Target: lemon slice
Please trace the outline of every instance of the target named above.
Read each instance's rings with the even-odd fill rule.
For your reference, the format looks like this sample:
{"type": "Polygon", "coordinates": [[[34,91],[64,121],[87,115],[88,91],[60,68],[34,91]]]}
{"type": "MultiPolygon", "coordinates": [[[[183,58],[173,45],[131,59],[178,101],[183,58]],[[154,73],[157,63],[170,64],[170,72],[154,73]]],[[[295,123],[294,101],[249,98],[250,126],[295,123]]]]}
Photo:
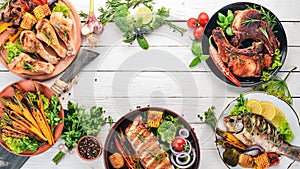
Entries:
{"type": "Polygon", "coordinates": [[[255,99],[252,99],[248,101],[246,105],[246,107],[250,108],[252,113],[258,114],[261,115],[262,113],[262,108],[259,101],[255,99]]]}
{"type": "Polygon", "coordinates": [[[142,24],[147,24],[151,22],[153,17],[152,15],[152,11],[148,8],[146,7],[142,7],[138,9],[136,13],[136,18],[142,18],[143,21],[142,24]]]}
{"type": "Polygon", "coordinates": [[[272,104],[274,103],[268,102],[260,102],[262,109],[262,114],[263,116],[271,121],[272,121],[272,120],[276,115],[276,109],[274,105],[272,104]]]}
{"type": "Polygon", "coordinates": [[[279,127],[280,121],[280,120],[285,119],[285,115],[279,108],[275,107],[276,111],[276,115],[275,116],[271,121],[272,123],[276,128],[279,127]]]}

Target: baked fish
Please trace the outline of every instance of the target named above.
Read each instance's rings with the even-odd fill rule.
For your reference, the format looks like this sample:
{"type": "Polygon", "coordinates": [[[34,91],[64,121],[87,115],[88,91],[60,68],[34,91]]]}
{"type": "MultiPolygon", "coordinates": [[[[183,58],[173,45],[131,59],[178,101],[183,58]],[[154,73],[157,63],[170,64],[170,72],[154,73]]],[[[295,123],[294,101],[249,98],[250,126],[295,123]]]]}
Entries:
{"type": "Polygon", "coordinates": [[[224,118],[224,124],[228,132],[230,132],[238,139],[247,146],[258,145],[264,148],[266,152],[273,152],[282,155],[286,156],[296,161],[300,161],[300,147],[294,146],[286,142],[280,134],[274,125],[267,119],[260,115],[251,113],[246,113],[248,114],[244,114],[236,116],[228,116],[224,118]]]}

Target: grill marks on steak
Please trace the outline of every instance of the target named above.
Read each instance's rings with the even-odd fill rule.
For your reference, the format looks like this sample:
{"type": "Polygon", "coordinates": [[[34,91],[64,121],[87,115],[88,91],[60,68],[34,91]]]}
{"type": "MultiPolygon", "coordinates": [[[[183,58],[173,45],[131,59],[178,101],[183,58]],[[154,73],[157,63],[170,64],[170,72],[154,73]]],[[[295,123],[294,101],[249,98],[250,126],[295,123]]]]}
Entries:
{"type": "Polygon", "coordinates": [[[217,28],[212,31],[212,35],[216,44],[218,48],[218,54],[224,63],[227,63],[229,68],[232,72],[234,74],[240,77],[256,77],[260,76],[262,69],[261,59],[262,55],[261,53],[263,49],[263,44],[260,42],[254,42],[253,41],[252,46],[246,48],[240,49],[233,46],[229,43],[225,36],[224,32],[221,28],[217,28]]]}
{"type": "Polygon", "coordinates": [[[248,39],[251,39],[262,42],[267,50],[272,56],[275,52],[275,51],[280,45],[278,41],[267,22],[262,20],[261,15],[257,10],[251,9],[253,10],[250,10],[236,11],[234,20],[232,24],[232,30],[235,37],[232,38],[232,42],[234,46],[240,47],[242,44],[242,42],[248,39]],[[266,30],[266,35],[264,34],[262,30],[266,30]]]}
{"type": "Polygon", "coordinates": [[[160,146],[160,144],[157,139],[153,134],[154,133],[150,132],[144,124],[140,115],[138,115],[131,124],[129,124],[125,131],[125,133],[128,139],[136,153],[140,159],[140,161],[144,168],[149,169],[174,169],[174,168],[168,158],[165,154],[163,150],[160,146]],[[160,157],[159,159],[156,157],[160,157]]]}
{"type": "Polygon", "coordinates": [[[214,41],[218,48],[218,55],[220,58],[228,67],[233,74],[239,77],[259,77],[263,69],[262,61],[263,55],[269,55],[273,56],[277,48],[279,48],[280,44],[266,21],[262,20],[262,17],[259,11],[252,9],[248,9],[250,10],[236,11],[235,14],[234,20],[231,26],[234,35],[231,39],[231,44],[227,39],[222,28],[218,27],[212,31],[212,36],[214,41]],[[244,41],[250,39],[254,41],[251,46],[245,48],[241,48],[244,41]]]}

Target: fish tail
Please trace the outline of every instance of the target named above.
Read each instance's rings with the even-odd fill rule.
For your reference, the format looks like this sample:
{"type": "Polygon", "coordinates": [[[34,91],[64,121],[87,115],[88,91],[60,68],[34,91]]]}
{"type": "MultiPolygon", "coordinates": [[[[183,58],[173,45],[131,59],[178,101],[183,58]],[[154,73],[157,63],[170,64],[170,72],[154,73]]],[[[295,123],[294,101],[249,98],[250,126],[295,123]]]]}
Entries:
{"type": "Polygon", "coordinates": [[[291,145],[285,145],[281,147],[285,153],[284,155],[296,161],[300,162],[300,147],[291,145]]]}

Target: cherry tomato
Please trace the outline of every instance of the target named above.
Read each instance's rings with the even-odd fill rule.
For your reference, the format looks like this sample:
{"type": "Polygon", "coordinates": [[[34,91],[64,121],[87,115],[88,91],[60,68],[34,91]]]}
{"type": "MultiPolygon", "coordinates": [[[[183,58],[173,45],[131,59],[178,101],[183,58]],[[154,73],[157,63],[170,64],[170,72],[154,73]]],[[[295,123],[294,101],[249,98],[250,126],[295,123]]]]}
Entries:
{"type": "Polygon", "coordinates": [[[201,26],[205,26],[209,20],[209,15],[208,17],[207,13],[203,12],[201,12],[198,17],[199,23],[201,26]]]}
{"type": "Polygon", "coordinates": [[[204,31],[204,27],[202,26],[197,27],[196,30],[195,28],[193,33],[195,38],[199,40],[201,39],[204,31]]]}
{"type": "Polygon", "coordinates": [[[187,24],[189,28],[193,28],[193,29],[197,27],[198,23],[198,20],[195,18],[191,18],[187,20],[187,24]]]}
{"type": "Polygon", "coordinates": [[[274,166],[279,164],[280,162],[280,160],[278,154],[274,153],[268,153],[267,155],[269,160],[270,166],[274,166]]]}
{"type": "Polygon", "coordinates": [[[263,61],[264,66],[268,68],[269,67],[272,65],[273,61],[273,59],[271,55],[267,54],[265,54],[264,57],[264,63],[263,61]]]}
{"type": "Polygon", "coordinates": [[[185,145],[186,147],[187,143],[186,142],[183,138],[177,137],[173,140],[173,145],[174,149],[178,151],[182,151],[185,145]]]}

